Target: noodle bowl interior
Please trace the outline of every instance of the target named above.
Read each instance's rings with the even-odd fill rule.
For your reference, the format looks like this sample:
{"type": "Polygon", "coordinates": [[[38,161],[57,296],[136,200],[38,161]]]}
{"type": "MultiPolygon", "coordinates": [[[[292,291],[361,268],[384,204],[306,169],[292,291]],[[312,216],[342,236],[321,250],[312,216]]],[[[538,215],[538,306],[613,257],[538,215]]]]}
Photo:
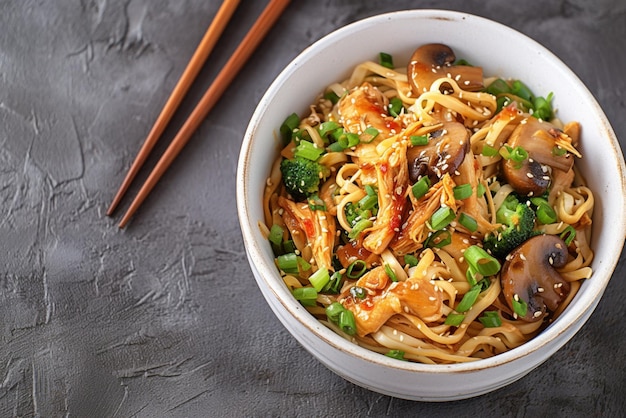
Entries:
{"type": "Polygon", "coordinates": [[[493,356],[525,343],[558,317],[574,297],[582,281],[590,277],[593,253],[589,246],[594,200],[575,166],[580,155],[581,127],[576,121],[560,121],[551,106],[552,95],[536,96],[523,81],[483,74],[480,64],[458,61],[449,45],[427,44],[418,47],[407,64],[396,67],[392,57],[382,52],[377,61],[364,62],[353,69],[349,79],[330,85],[311,105],[306,115],[291,114],[280,128],[284,146],[272,167],[263,195],[265,218],[260,227],[271,244],[284,283],[306,309],[328,327],[354,343],[390,357],[424,363],[460,363],[493,356]]]}

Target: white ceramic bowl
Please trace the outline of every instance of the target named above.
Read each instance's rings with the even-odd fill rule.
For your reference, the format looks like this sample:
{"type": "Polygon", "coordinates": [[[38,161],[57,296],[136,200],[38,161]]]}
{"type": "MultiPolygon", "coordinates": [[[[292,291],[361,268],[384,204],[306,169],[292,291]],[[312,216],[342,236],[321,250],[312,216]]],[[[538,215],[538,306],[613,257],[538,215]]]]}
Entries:
{"type": "Polygon", "coordinates": [[[400,398],[428,401],[446,401],[472,397],[494,390],[517,380],[541,364],[568,341],[586,322],[601,298],[619,258],[626,233],[626,172],[619,144],[605,115],[583,83],[553,54],[531,39],[501,24],[468,14],[435,10],[416,10],[384,14],[351,24],[328,35],[305,50],[283,70],[261,100],[251,120],[242,145],[237,174],[237,202],[241,228],[249,261],[260,290],[276,315],[287,329],[308,351],[329,368],[346,379],[368,389],[400,398]],[[294,299],[283,283],[274,264],[270,245],[261,235],[258,224],[263,219],[262,198],[264,184],[277,153],[276,132],[285,118],[294,111],[303,115],[318,94],[329,84],[346,78],[356,64],[366,60],[375,60],[380,51],[392,53],[395,63],[406,63],[413,50],[422,43],[440,42],[450,45],[458,56],[484,67],[485,74],[519,78],[537,92],[554,92],[557,115],[565,121],[576,120],[582,123],[582,159],[578,163],[596,197],[592,246],[596,254],[592,265],[594,272],[592,279],[585,281],[574,300],[559,319],[534,339],[518,348],[492,358],[464,364],[432,365],[401,362],[370,351],[348,342],[321,324],[294,299]]]}

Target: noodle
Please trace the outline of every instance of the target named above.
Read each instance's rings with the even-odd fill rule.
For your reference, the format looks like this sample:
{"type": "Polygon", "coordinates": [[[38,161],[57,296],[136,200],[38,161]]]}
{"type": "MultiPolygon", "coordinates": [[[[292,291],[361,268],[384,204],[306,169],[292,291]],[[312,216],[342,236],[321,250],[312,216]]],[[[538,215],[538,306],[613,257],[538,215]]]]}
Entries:
{"type": "Polygon", "coordinates": [[[481,89],[470,89],[462,68],[455,71],[433,66],[432,72],[442,74],[423,87],[411,70],[391,69],[374,62],[360,63],[346,80],[331,84],[299,121],[271,169],[263,195],[264,221],[260,231],[271,241],[285,285],[320,322],[348,340],[376,352],[416,362],[438,364],[468,362],[494,356],[526,343],[560,315],[577,294],[582,281],[591,277],[593,252],[589,245],[594,205],[593,192],[586,186],[575,165],[581,140],[578,122],[563,123],[550,114],[551,123],[538,118],[546,109],[532,108],[534,98],[524,96],[517,81],[481,76],[481,89]],[[310,190],[306,179],[289,179],[283,163],[306,159],[320,170],[310,190]],[[522,230],[523,205],[532,212],[531,227],[524,237],[501,253],[497,243],[508,240],[508,214],[513,213],[513,235],[522,230]],[[549,236],[556,245],[544,254],[540,248],[549,236]],[[513,90],[493,93],[491,84],[513,90]]]}

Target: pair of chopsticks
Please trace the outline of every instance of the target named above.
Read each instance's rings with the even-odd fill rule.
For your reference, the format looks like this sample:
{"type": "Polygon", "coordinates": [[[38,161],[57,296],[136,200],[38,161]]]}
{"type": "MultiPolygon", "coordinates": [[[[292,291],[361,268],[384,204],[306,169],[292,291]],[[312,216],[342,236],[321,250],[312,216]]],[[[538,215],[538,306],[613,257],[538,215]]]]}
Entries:
{"type": "MultiPolygon", "coordinates": [[[[203,96],[162,156],[143,185],[120,222],[119,227],[124,228],[159,180],[189,140],[261,41],[291,0],[270,0],[268,4],[203,96]]],[[[241,0],[224,0],[208,29],[146,139],[107,211],[108,216],[112,215],[141,167],[154,147],[222,33],[241,0]]]]}

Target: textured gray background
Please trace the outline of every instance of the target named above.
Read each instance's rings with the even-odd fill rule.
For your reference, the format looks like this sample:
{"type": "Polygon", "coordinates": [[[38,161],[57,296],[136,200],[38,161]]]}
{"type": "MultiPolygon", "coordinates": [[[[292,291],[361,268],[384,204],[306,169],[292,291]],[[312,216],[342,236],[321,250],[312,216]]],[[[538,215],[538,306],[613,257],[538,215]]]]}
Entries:
{"type": "MultiPolygon", "coordinates": [[[[561,57],[589,87],[605,110],[622,144],[626,141],[625,98],[626,4],[623,0],[465,1],[420,1],[304,0],[294,1],[127,228],[121,231],[104,212],[138,149],[218,7],[218,0],[156,1],[142,0],[0,1],[0,416],[419,416],[624,416],[626,375],[625,253],[598,308],[579,334],[543,366],[516,383],[480,398],[443,404],[415,403],[376,394],[348,383],[319,364],[285,331],[263,300],[245,261],[234,198],[236,162],[245,127],[260,97],[280,70],[305,47],[341,25],[378,13],[409,8],[445,8],[469,12],[505,23],[536,39],[561,57]]],[[[177,128],[263,7],[266,1],[243,1],[172,126],[177,128]]],[[[169,129],[157,152],[176,131],[169,129]]]]}

